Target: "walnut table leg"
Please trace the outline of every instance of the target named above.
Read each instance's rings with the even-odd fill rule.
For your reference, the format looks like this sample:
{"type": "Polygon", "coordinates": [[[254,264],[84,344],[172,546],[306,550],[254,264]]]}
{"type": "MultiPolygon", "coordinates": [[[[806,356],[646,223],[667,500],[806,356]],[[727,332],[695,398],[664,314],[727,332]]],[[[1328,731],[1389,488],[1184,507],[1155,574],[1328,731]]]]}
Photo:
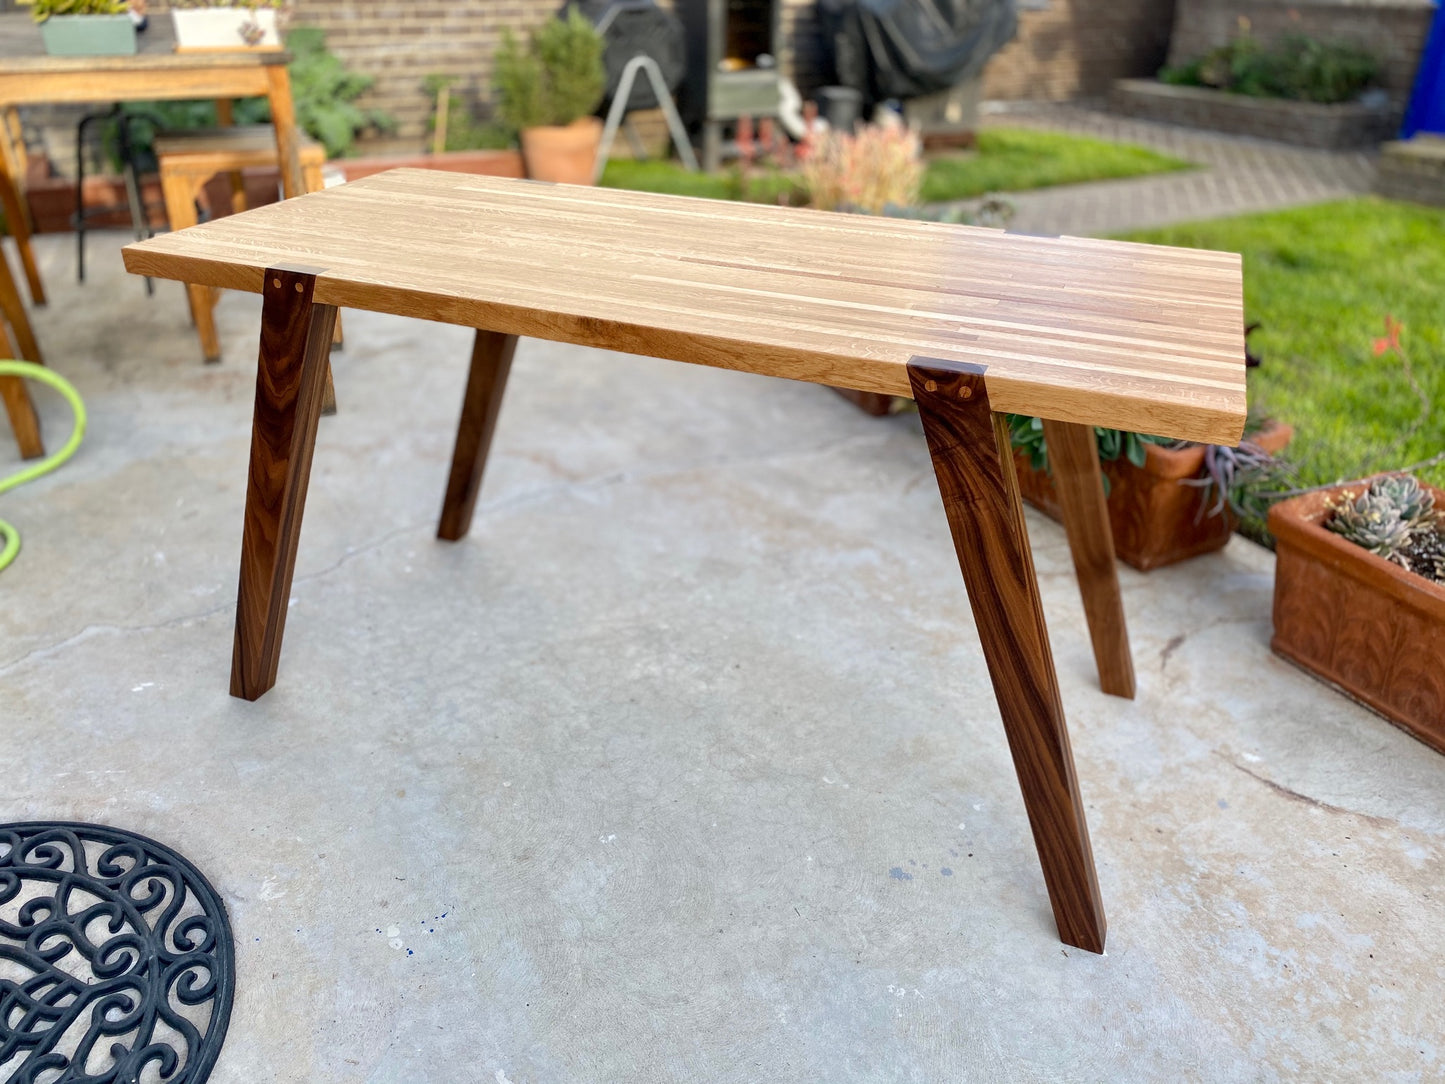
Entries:
{"type": "Polygon", "coordinates": [[[275,684],[276,676],[321,405],[326,366],[337,309],[313,302],[315,271],[279,268],[266,271],[250,467],[243,535],[231,685],[231,695],[255,701],[275,684]]]}
{"type": "Polygon", "coordinates": [[[1083,601],[1102,691],[1131,700],[1135,694],[1135,677],[1096,442],[1092,427],[1044,419],[1043,426],[1049,461],[1083,601]]]}
{"type": "Polygon", "coordinates": [[[444,540],[457,541],[465,537],[469,529],[506,383],[517,342],[517,336],[477,330],[451,469],[437,536],[444,540]]]}
{"type": "Polygon", "coordinates": [[[1095,952],[1103,952],[1106,924],[1015,475],[1006,420],[991,411],[982,366],[916,357],[907,364],[948,519],[1038,851],[1060,938],[1068,944],[1095,952]]]}

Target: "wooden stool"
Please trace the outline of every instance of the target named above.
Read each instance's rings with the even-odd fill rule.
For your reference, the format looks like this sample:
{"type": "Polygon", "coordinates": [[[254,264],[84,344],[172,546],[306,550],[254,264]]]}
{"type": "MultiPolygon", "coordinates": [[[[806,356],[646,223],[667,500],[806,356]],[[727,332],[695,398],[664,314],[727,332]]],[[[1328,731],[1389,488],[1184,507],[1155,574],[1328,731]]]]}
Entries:
{"type": "MultiPolygon", "coordinates": [[[[7,356],[43,364],[43,359],[4,252],[0,249],[0,352],[7,356]]],[[[0,377],[0,399],[8,416],[22,458],[31,459],[44,455],[39,420],[24,381],[16,377],[0,377]]]]}
{"type": "MultiPolygon", "coordinates": [[[[275,131],[269,124],[165,134],[153,141],[170,228],[175,231],[197,224],[196,200],[202,188],[217,174],[232,174],[232,211],[239,212],[247,209],[240,173],[246,168],[278,165],[275,131]]],[[[207,363],[219,362],[221,351],[213,314],[218,289],[187,284],[188,300],[207,363]]],[[[322,168],[326,159],[324,146],[303,137],[299,151],[304,189],[308,193],[323,189],[322,168]]]]}

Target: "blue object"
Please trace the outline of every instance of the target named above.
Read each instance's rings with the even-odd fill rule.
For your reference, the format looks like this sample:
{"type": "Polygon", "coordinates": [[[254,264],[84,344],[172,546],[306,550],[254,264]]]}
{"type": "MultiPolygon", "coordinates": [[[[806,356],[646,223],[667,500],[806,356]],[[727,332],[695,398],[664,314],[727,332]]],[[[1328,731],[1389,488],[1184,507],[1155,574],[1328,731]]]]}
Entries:
{"type": "Polygon", "coordinates": [[[1421,59],[1416,85],[1401,133],[1402,137],[1408,139],[1420,131],[1445,134],[1445,6],[1437,6],[1431,32],[1421,59]]]}

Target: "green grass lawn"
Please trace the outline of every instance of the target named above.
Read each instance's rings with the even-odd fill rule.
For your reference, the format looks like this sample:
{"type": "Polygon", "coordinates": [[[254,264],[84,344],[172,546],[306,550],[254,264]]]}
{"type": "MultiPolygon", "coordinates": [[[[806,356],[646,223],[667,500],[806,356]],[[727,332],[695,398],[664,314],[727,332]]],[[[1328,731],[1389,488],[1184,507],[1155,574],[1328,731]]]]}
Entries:
{"type": "Polygon", "coordinates": [[[971,198],[992,192],[1018,191],[1058,185],[1138,176],[1191,168],[1189,163],[1133,145],[1027,129],[981,129],[976,154],[938,157],[930,159],[922,188],[923,202],[941,202],[971,198]]]}
{"type": "MultiPolygon", "coordinates": [[[[1289,455],[1300,465],[1303,484],[1317,484],[1413,463],[1445,450],[1445,210],[1367,198],[1133,233],[1132,240],[1243,253],[1247,319],[1263,324],[1250,341],[1264,365],[1250,374],[1251,405],[1296,426],[1297,433],[1289,455]],[[1388,448],[1420,416],[1420,404],[1394,355],[1374,356],[1372,342],[1383,336],[1386,313],[1405,324],[1401,340],[1417,378],[1433,406],[1431,416],[1406,444],[1387,454],[1388,448]]],[[[1435,485],[1445,485],[1445,464],[1423,473],[1435,485]]]]}
{"type": "MultiPolygon", "coordinates": [[[[979,131],[977,153],[936,157],[928,162],[922,190],[924,203],[967,199],[991,192],[1015,191],[1046,186],[1134,176],[1188,168],[1188,163],[1135,146],[1049,132],[1004,128],[979,131]]],[[[742,199],[737,176],[732,172],[688,174],[677,162],[618,160],[609,161],[601,183],[605,186],[722,199],[742,199]]],[[[779,195],[800,189],[796,181],[784,175],[762,175],[753,182],[746,198],[760,202],[776,202],[779,195]]]]}

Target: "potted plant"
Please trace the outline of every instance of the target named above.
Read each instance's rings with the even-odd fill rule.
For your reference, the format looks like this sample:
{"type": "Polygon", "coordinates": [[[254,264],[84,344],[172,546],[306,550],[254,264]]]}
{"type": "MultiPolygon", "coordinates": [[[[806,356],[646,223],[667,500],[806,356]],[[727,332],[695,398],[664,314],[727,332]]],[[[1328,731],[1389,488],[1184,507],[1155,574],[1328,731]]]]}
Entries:
{"type": "Polygon", "coordinates": [[[1421,484],[1414,476],[1396,474],[1310,492],[1278,503],[1269,511],[1269,528],[1277,540],[1273,650],[1415,735],[1438,751],[1445,752],[1445,513],[1445,491],[1421,484]]]}
{"type": "Polygon", "coordinates": [[[136,53],[136,31],[124,0],[34,0],[32,15],[38,23],[46,51],[49,55],[66,56],[129,55],[136,53]]]}
{"type": "Polygon", "coordinates": [[[282,7],[282,0],[170,0],[177,45],[179,49],[281,48],[281,38],[278,26],[278,9],[282,7]]]}
{"type": "Polygon", "coordinates": [[[573,6],[564,17],[549,20],[532,32],[524,46],[510,31],[505,33],[495,56],[493,81],[497,115],[505,124],[519,132],[527,173],[532,179],[590,185],[601,138],[602,122],[592,115],[603,98],[606,80],[602,59],[603,41],[591,23],[573,6]]]}
{"type": "MultiPolygon", "coordinates": [[[[1108,491],[1108,508],[1117,556],[1143,572],[1223,548],[1239,524],[1238,505],[1242,479],[1269,469],[1272,456],[1283,450],[1293,436],[1293,427],[1267,419],[1237,449],[1224,448],[1105,429],[1096,429],[1101,464],[1108,491]]],[[[1010,424],[1020,491],[1024,499],[1057,520],[1062,516],[1048,466],[1041,424],[1037,419],[1011,415],[1010,424]]]]}

